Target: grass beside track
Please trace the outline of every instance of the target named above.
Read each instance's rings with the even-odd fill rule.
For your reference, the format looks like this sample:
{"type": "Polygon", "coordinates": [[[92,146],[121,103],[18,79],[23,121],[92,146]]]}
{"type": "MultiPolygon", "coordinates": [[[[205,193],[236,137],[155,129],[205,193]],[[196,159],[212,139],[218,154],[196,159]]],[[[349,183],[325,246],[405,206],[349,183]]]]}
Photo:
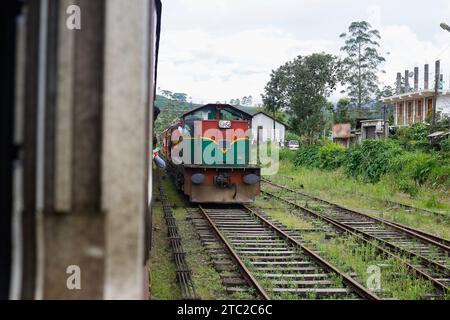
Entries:
{"type": "MultiPolygon", "coordinates": [[[[192,275],[197,295],[202,299],[225,299],[229,298],[226,292],[219,275],[210,262],[209,256],[199,240],[195,229],[191,221],[187,220],[187,213],[184,200],[174,187],[169,178],[164,178],[163,181],[170,203],[173,204],[173,212],[186,254],[187,262],[192,271],[192,275]]],[[[157,179],[154,179],[155,184],[153,190],[154,199],[153,208],[153,243],[150,261],[150,269],[152,277],[151,294],[151,299],[181,299],[181,293],[176,280],[175,263],[174,265],[173,256],[167,237],[167,229],[158,195],[159,191],[157,187],[157,179]]],[[[249,298],[245,296],[242,297],[236,296],[236,298],[249,298]]]]}
{"type": "Polygon", "coordinates": [[[163,217],[162,208],[154,207],[153,210],[153,228],[154,226],[152,249],[150,255],[150,263],[149,267],[150,271],[150,299],[159,300],[165,300],[182,299],[181,291],[176,281],[176,272],[175,265],[173,262],[173,256],[169,242],[167,238],[167,229],[165,221],[163,217]]]}
{"type": "Polygon", "coordinates": [[[349,274],[354,273],[358,274],[353,278],[367,288],[372,282],[371,277],[373,268],[380,268],[381,273],[380,281],[381,289],[374,292],[383,299],[415,300],[426,299],[432,296],[434,291],[431,283],[420,278],[410,275],[404,265],[395,259],[385,258],[375,254],[373,246],[367,245],[363,245],[357,240],[350,237],[337,236],[337,233],[325,224],[305,217],[286,206],[275,199],[264,199],[260,197],[255,204],[256,207],[264,208],[264,212],[292,229],[299,229],[306,246],[311,249],[320,251],[320,255],[341,270],[349,274]],[[321,230],[315,231],[307,231],[315,227],[321,230]]]}
{"type": "Polygon", "coordinates": [[[365,183],[345,176],[341,171],[335,171],[331,172],[300,167],[296,167],[287,161],[281,161],[278,174],[267,178],[278,183],[310,194],[365,213],[385,218],[416,228],[443,238],[450,239],[450,197],[448,192],[424,189],[413,199],[403,194],[397,193],[390,187],[388,181],[382,181],[376,184],[365,183]],[[390,200],[418,207],[439,212],[443,215],[438,215],[421,211],[410,211],[399,208],[394,208],[385,200],[390,200]],[[305,189],[299,189],[302,184],[305,189]]]}

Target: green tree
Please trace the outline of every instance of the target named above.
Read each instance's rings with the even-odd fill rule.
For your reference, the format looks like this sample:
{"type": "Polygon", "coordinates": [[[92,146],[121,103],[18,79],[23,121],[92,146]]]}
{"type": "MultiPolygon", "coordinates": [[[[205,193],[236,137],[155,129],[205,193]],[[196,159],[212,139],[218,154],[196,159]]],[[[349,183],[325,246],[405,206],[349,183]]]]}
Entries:
{"type": "Polygon", "coordinates": [[[173,94],[171,91],[167,90],[162,90],[161,93],[164,97],[171,99],[173,94]]]}
{"type": "MultiPolygon", "coordinates": [[[[286,113],[280,110],[275,112],[275,119],[280,122],[285,123],[287,123],[287,117],[286,113]]],[[[263,112],[272,117],[273,117],[273,112],[270,110],[264,105],[257,107],[254,108],[254,114],[258,113],[259,112],[263,112]]]]}
{"type": "Polygon", "coordinates": [[[383,109],[385,106],[386,110],[386,120],[389,120],[391,114],[393,114],[393,110],[387,105],[383,103],[382,99],[394,95],[395,91],[394,87],[389,86],[385,86],[377,89],[375,95],[376,97],[375,110],[374,110],[377,117],[383,118],[384,116],[384,111],[383,109]]]}
{"type": "Polygon", "coordinates": [[[333,115],[333,120],[335,124],[340,123],[351,123],[352,121],[349,109],[350,101],[350,99],[346,98],[341,98],[338,102],[336,108],[336,109],[333,115]]]}
{"type": "Polygon", "coordinates": [[[324,110],[330,106],[326,99],[335,88],[340,79],[339,68],[339,62],[336,56],[323,53],[306,56],[299,56],[292,61],[288,62],[272,72],[271,77],[265,88],[265,92],[262,96],[264,104],[268,110],[274,112],[282,110],[290,115],[290,126],[294,132],[306,136],[310,144],[313,142],[315,136],[322,131],[324,123],[324,110]]]}
{"type": "Polygon", "coordinates": [[[186,103],[187,101],[187,94],[183,93],[173,93],[172,96],[173,99],[180,103],[186,103]]]}
{"type": "Polygon", "coordinates": [[[363,104],[370,102],[378,87],[378,69],[381,63],[386,59],[380,54],[378,41],[381,37],[379,31],[372,28],[368,22],[364,21],[359,22],[352,22],[348,29],[348,33],[341,34],[340,37],[345,40],[345,45],[340,49],[347,54],[343,61],[343,68],[344,80],[347,85],[347,91],[352,103],[356,104],[358,113],[360,111],[363,104]]]}

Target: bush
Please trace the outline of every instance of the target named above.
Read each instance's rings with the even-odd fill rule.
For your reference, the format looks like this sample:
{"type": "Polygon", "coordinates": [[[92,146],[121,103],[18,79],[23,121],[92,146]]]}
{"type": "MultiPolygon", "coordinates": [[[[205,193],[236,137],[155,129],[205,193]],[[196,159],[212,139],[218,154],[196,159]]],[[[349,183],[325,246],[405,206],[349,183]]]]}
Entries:
{"type": "Polygon", "coordinates": [[[438,153],[406,152],[406,153],[397,158],[392,160],[392,164],[389,170],[391,174],[392,179],[398,188],[400,190],[414,196],[416,195],[420,186],[427,185],[431,187],[446,186],[450,186],[450,166],[447,158],[444,158],[438,153]]]}
{"type": "Polygon", "coordinates": [[[295,157],[294,164],[297,166],[303,166],[312,168],[313,167],[317,167],[318,159],[319,146],[317,145],[307,145],[300,148],[295,157]]]}
{"type": "Polygon", "coordinates": [[[446,156],[450,158],[450,138],[448,138],[444,140],[440,143],[441,149],[442,152],[447,153],[446,156]]]}
{"type": "Polygon", "coordinates": [[[346,150],[343,146],[332,143],[327,143],[319,148],[317,155],[317,167],[321,169],[328,170],[333,170],[337,169],[343,165],[345,158],[346,150]]]}
{"type": "Polygon", "coordinates": [[[295,161],[296,153],[292,151],[287,148],[282,148],[281,150],[280,148],[279,154],[280,160],[285,160],[291,162],[295,161]]]}
{"type": "Polygon", "coordinates": [[[428,179],[432,171],[438,166],[438,162],[435,157],[429,154],[422,153],[416,152],[408,152],[398,157],[393,159],[392,158],[390,172],[404,178],[409,178],[413,180],[417,185],[423,185],[428,179]]]}
{"type": "Polygon", "coordinates": [[[345,160],[345,169],[348,175],[361,178],[364,180],[374,183],[379,181],[382,175],[387,173],[391,165],[390,161],[405,151],[400,148],[396,142],[389,140],[366,140],[360,144],[355,146],[350,149],[345,160]]]}
{"type": "MultiPolygon", "coordinates": [[[[399,142],[394,140],[365,140],[365,141],[347,150],[339,145],[327,142],[322,145],[310,145],[304,146],[295,154],[294,165],[325,170],[334,170],[342,167],[348,176],[362,179],[368,182],[377,183],[384,175],[401,191],[416,197],[421,186],[426,185],[432,187],[445,186],[450,188],[450,158],[447,152],[430,152],[408,151],[401,147],[399,142]]],[[[292,154],[287,154],[283,156],[291,160],[292,154]]]]}
{"type": "Polygon", "coordinates": [[[400,128],[392,138],[399,141],[400,145],[406,149],[410,151],[419,150],[426,151],[432,149],[428,141],[428,137],[427,137],[430,133],[431,128],[428,124],[422,123],[415,123],[409,127],[400,128]]]}

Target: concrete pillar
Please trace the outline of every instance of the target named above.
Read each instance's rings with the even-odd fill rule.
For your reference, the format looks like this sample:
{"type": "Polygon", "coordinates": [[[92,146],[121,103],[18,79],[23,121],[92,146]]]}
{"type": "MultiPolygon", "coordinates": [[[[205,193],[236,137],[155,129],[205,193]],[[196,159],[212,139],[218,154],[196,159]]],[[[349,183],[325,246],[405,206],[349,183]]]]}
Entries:
{"type": "Polygon", "coordinates": [[[425,121],[426,117],[427,106],[426,105],[426,98],[423,98],[422,113],[422,121],[425,121]]]}
{"type": "Polygon", "coordinates": [[[396,85],[396,94],[400,94],[401,92],[401,73],[398,72],[397,74],[396,85]]]}
{"type": "Polygon", "coordinates": [[[427,90],[429,89],[429,64],[425,64],[424,69],[424,89],[427,90]]]}
{"type": "Polygon", "coordinates": [[[420,68],[416,67],[414,69],[414,91],[418,91],[419,85],[419,69],[420,68]]]}
{"type": "Polygon", "coordinates": [[[439,92],[439,88],[440,72],[440,60],[437,60],[435,63],[435,90],[433,99],[432,116],[432,124],[434,127],[436,120],[436,105],[439,92]]]}
{"type": "Polygon", "coordinates": [[[410,88],[409,83],[409,70],[405,70],[405,77],[404,75],[405,81],[405,93],[408,93],[410,88]]]}
{"type": "Polygon", "coordinates": [[[407,125],[408,121],[407,123],[407,102],[404,102],[403,105],[403,125],[407,125]]]}
{"type": "Polygon", "coordinates": [[[398,118],[397,120],[398,114],[398,103],[396,103],[394,109],[394,125],[397,126],[398,124],[398,118]]]}

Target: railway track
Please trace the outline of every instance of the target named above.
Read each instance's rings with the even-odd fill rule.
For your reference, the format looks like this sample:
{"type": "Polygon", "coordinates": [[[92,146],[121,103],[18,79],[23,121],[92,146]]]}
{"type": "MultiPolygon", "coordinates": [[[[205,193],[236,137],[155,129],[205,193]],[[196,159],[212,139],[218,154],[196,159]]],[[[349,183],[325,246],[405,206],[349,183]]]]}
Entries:
{"type": "Polygon", "coordinates": [[[220,277],[228,295],[230,295],[230,299],[238,296],[242,297],[265,298],[264,296],[258,295],[252,285],[251,279],[245,277],[246,274],[244,270],[240,269],[237,262],[230,253],[210,225],[207,220],[205,220],[198,207],[188,207],[187,205],[186,209],[188,213],[188,219],[191,220],[200,238],[201,242],[210,257],[213,264],[220,277]]]}
{"type": "MultiPolygon", "coordinates": [[[[386,199],[382,200],[382,201],[394,208],[401,208],[408,211],[412,211],[421,212],[437,216],[444,219],[448,220],[450,219],[450,215],[446,214],[442,212],[430,210],[431,209],[420,208],[410,204],[401,203],[393,200],[386,199]]],[[[357,193],[359,196],[371,199],[375,201],[379,201],[381,199],[378,199],[369,195],[362,193],[357,193]]],[[[288,180],[292,182],[296,179],[293,178],[285,175],[282,175],[278,174],[278,176],[282,176],[283,180],[288,180]]],[[[273,182],[267,179],[263,179],[264,182],[273,182]]]]}
{"type": "Polygon", "coordinates": [[[367,241],[373,242],[382,251],[403,261],[411,271],[431,281],[441,294],[447,294],[450,283],[450,249],[448,240],[384,219],[372,216],[346,208],[330,202],[272,182],[267,180],[262,181],[270,188],[262,191],[266,195],[276,199],[330,224],[338,230],[354,234],[367,241]]]}
{"type": "Polygon", "coordinates": [[[215,264],[221,260],[231,269],[231,260],[237,268],[231,270],[241,275],[240,281],[236,273],[232,275],[233,283],[239,283],[239,287],[234,286],[233,290],[250,291],[254,292],[256,296],[262,299],[280,298],[319,299],[379,299],[376,295],[320,257],[317,253],[305,247],[300,238],[294,231],[288,230],[268,217],[245,206],[223,206],[207,207],[201,206],[189,209],[194,223],[203,231],[200,235],[209,247],[220,253],[221,258],[214,257],[215,264]]]}
{"type": "Polygon", "coordinates": [[[194,282],[192,278],[192,272],[185,258],[186,254],[183,248],[182,240],[179,233],[175,218],[173,215],[172,207],[170,203],[164,186],[162,182],[161,172],[155,171],[158,179],[158,184],[159,194],[166,223],[168,231],[168,237],[171,247],[176,269],[176,276],[183,298],[187,300],[194,300],[199,299],[196,293],[194,282]]]}

